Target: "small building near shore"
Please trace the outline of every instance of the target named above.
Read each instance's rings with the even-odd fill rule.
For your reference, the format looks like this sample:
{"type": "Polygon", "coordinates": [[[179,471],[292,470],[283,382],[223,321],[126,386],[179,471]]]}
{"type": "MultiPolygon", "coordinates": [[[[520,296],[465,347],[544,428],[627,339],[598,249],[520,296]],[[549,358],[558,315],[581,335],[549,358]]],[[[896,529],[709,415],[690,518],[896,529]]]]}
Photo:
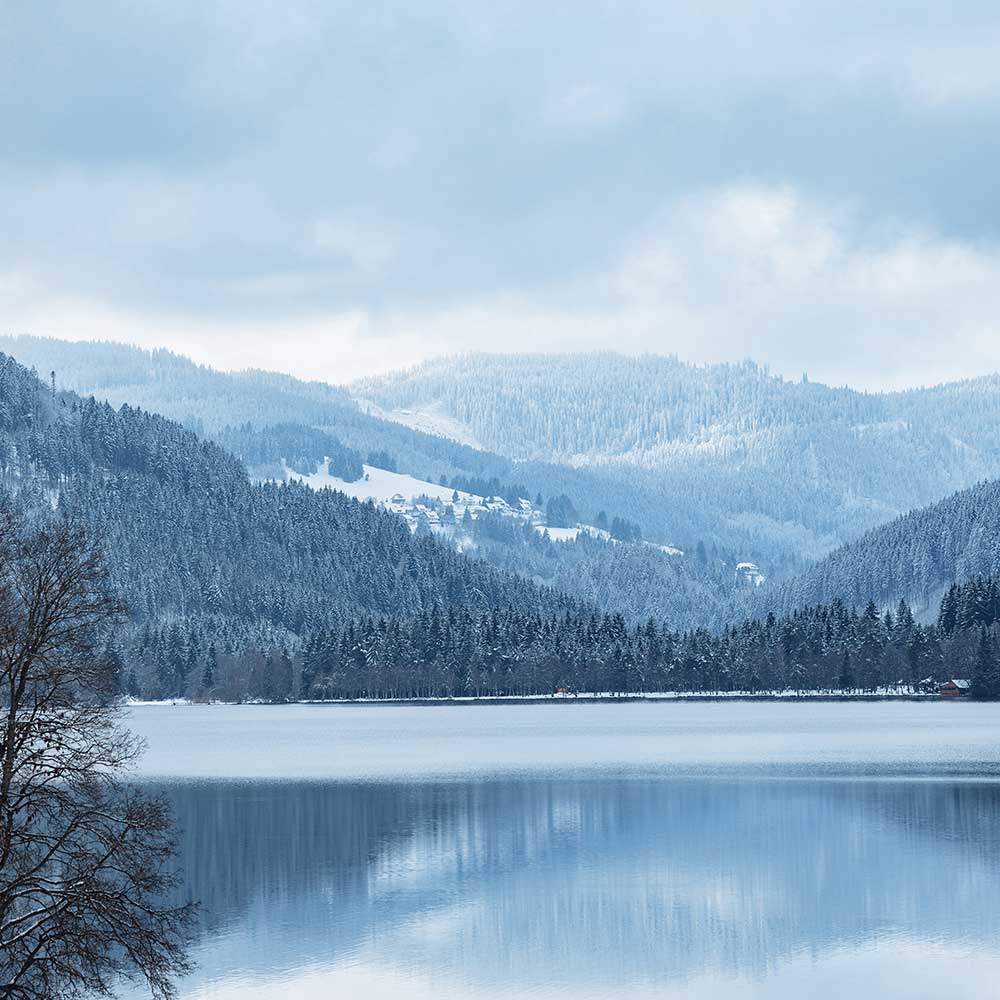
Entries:
{"type": "Polygon", "coordinates": [[[942,697],[960,697],[968,694],[971,686],[970,680],[966,679],[951,679],[940,685],[938,691],[942,697]]]}

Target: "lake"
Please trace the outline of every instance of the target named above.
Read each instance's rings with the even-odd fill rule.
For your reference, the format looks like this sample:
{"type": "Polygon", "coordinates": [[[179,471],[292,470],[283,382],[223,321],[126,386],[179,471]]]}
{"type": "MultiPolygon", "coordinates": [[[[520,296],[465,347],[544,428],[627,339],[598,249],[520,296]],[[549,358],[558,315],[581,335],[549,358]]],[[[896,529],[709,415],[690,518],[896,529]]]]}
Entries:
{"type": "Polygon", "coordinates": [[[884,998],[1000,998],[1000,704],[886,703],[744,703],[463,706],[148,706],[132,708],[128,722],[150,744],[139,778],[171,798],[180,824],[184,893],[202,901],[194,953],[199,968],[181,987],[182,998],[312,1000],[329,997],[482,1000],[489,998],[633,998],[813,1000],[884,998]]]}

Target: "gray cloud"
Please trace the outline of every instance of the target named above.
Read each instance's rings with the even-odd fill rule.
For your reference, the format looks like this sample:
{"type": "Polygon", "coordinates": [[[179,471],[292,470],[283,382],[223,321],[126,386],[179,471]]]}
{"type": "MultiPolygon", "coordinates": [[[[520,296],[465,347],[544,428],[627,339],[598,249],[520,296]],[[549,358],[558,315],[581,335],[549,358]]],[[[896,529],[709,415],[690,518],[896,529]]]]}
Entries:
{"type": "Polygon", "coordinates": [[[219,364],[269,358],[268,338],[301,345],[284,364],[353,372],[442,350],[495,346],[498,327],[508,342],[543,348],[610,343],[634,349],[674,349],[705,358],[750,354],[787,368],[804,361],[850,380],[932,379],[945,360],[933,348],[963,334],[968,368],[997,365],[988,345],[998,326],[980,274],[991,274],[1000,234],[993,175],[1000,150],[1000,16],[992,5],[757,2],[527,4],[286,2],[15,3],[0,24],[0,301],[8,328],[67,336],[111,335],[181,346],[219,364]],[[766,235],[741,216],[742,242],[720,244],[708,218],[736,197],[751,214],[791,203],[794,226],[813,226],[838,248],[808,279],[767,257],[766,235]],[[913,267],[933,288],[912,287],[902,302],[888,279],[858,276],[872,259],[913,267]],[[921,361],[888,377],[884,359],[909,346],[921,361]],[[877,344],[846,365],[839,346],[846,336],[877,344]],[[972,277],[937,284],[937,254],[972,277]]]}

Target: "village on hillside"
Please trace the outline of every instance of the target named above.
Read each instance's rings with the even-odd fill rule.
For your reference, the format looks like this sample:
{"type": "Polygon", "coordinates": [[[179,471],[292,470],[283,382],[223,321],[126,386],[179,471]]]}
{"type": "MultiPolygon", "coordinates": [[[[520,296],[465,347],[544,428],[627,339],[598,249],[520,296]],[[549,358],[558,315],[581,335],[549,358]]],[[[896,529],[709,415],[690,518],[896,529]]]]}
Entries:
{"type": "MultiPolygon", "coordinates": [[[[620,544],[623,540],[606,527],[579,522],[571,524],[552,524],[542,504],[523,497],[512,500],[497,495],[483,496],[366,464],[361,478],[350,483],[330,474],[329,462],[325,461],[315,473],[303,476],[286,468],[286,478],[296,477],[315,489],[327,487],[339,490],[359,500],[372,502],[377,506],[402,518],[414,533],[425,532],[446,538],[461,549],[467,546],[473,521],[485,516],[531,525],[539,534],[554,542],[573,542],[582,535],[612,544],[620,544]]],[[[737,563],[734,573],[736,585],[751,588],[760,587],[766,579],[756,563],[745,561],[737,563]]],[[[683,557],[683,550],[673,546],[635,539],[640,544],[651,546],[669,556],[683,557]]]]}

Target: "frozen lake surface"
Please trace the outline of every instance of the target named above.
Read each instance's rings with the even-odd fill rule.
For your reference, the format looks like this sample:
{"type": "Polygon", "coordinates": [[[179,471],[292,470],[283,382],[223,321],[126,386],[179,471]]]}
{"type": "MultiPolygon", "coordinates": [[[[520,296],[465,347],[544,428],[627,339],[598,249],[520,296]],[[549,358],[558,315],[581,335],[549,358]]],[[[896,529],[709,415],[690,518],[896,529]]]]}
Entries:
{"type": "Polygon", "coordinates": [[[699,704],[455,706],[134,707],[129,723],[150,742],[142,777],[173,799],[181,827],[185,893],[202,901],[194,975],[181,986],[183,998],[428,998],[454,1000],[497,998],[788,998],[1000,998],[1000,705],[913,703],[699,704]]]}

